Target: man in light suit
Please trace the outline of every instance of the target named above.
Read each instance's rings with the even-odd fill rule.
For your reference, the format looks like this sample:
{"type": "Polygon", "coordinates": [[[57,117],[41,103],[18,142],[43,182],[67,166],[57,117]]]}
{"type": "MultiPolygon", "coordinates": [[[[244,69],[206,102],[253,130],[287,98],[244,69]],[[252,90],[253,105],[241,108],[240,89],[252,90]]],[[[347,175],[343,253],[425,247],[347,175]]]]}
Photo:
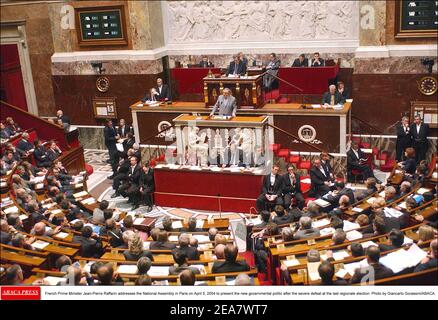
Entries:
{"type": "Polygon", "coordinates": [[[410,131],[412,136],[413,147],[415,151],[417,163],[421,161],[426,159],[426,155],[428,148],[428,142],[427,138],[429,134],[429,128],[428,124],[423,123],[419,114],[414,117],[414,123],[412,123],[410,127],[410,131]]]}
{"type": "Polygon", "coordinates": [[[219,107],[219,115],[222,116],[231,116],[235,117],[236,115],[237,106],[236,103],[236,99],[231,95],[231,91],[228,87],[223,90],[223,94],[218,97],[216,104],[215,104],[211,113],[210,116],[213,116],[214,114],[217,110],[219,107]]]}

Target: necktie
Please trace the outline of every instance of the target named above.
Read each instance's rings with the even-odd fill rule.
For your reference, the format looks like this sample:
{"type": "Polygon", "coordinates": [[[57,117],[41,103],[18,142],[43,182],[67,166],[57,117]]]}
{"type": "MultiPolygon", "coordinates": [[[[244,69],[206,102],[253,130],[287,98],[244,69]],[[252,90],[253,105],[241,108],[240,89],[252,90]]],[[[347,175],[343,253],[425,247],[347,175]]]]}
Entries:
{"type": "Polygon", "coordinates": [[[239,65],[235,63],[234,72],[234,74],[237,74],[238,66],[239,65]]]}
{"type": "Polygon", "coordinates": [[[331,100],[330,104],[333,105],[335,104],[335,96],[333,95],[331,95],[331,100]]]}

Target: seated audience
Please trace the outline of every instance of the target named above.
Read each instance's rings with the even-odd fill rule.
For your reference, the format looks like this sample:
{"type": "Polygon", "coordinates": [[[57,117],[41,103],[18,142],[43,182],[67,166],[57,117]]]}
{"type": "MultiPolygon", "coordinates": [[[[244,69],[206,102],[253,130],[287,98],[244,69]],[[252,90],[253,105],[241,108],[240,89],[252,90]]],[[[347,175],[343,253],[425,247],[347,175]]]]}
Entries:
{"type": "Polygon", "coordinates": [[[172,266],[169,267],[169,274],[172,275],[177,275],[181,273],[182,271],[186,270],[190,270],[195,274],[200,274],[200,273],[199,269],[192,267],[191,268],[188,264],[188,258],[185,252],[176,249],[172,251],[172,255],[176,265],[172,266]]]}
{"type": "Polygon", "coordinates": [[[238,247],[233,244],[228,244],[225,248],[224,253],[225,257],[225,261],[217,261],[213,263],[212,273],[220,273],[241,272],[248,271],[251,269],[244,260],[237,261],[238,251],[238,247]]]}
{"type": "Polygon", "coordinates": [[[313,165],[310,171],[311,185],[311,189],[315,197],[321,197],[326,194],[330,191],[330,186],[332,185],[331,178],[324,169],[319,158],[317,158],[313,161],[313,165]]]}
{"type": "Polygon", "coordinates": [[[292,206],[295,206],[302,210],[304,206],[305,200],[304,202],[304,197],[301,190],[300,175],[296,171],[295,165],[289,165],[287,169],[288,173],[283,176],[283,190],[282,190],[285,208],[288,209],[292,206]],[[295,200],[295,205],[294,203],[295,200]]]}
{"type": "Polygon", "coordinates": [[[404,243],[404,235],[402,231],[395,229],[393,229],[389,234],[389,240],[390,244],[385,244],[383,243],[379,244],[380,251],[383,252],[390,251],[396,249],[398,249],[402,247],[404,243]]]}
{"type": "Polygon", "coordinates": [[[143,257],[140,257],[137,262],[137,274],[140,275],[147,275],[148,271],[151,269],[152,265],[152,260],[147,257],[143,257]]]}
{"type": "Polygon", "coordinates": [[[296,240],[318,237],[320,234],[320,230],[312,227],[312,219],[309,217],[301,217],[299,221],[299,226],[300,224],[299,230],[295,233],[294,238],[296,240]]]}
{"type": "Polygon", "coordinates": [[[312,59],[311,60],[311,67],[321,67],[325,66],[325,62],[324,59],[320,58],[320,56],[319,52],[315,52],[312,59]]]}
{"type": "Polygon", "coordinates": [[[202,68],[210,68],[214,67],[213,63],[210,61],[208,56],[202,56],[202,60],[200,62],[198,66],[202,68]]]}
{"type": "Polygon", "coordinates": [[[416,267],[414,271],[415,272],[420,272],[428,269],[437,268],[438,264],[437,261],[438,252],[437,247],[438,249],[438,243],[437,239],[434,239],[430,244],[430,250],[427,257],[424,258],[416,267]]]}
{"type": "Polygon", "coordinates": [[[172,250],[176,248],[176,244],[169,242],[168,235],[168,233],[167,232],[163,230],[158,233],[157,241],[151,242],[150,246],[150,250],[172,250]]]}
{"type": "Polygon", "coordinates": [[[289,214],[284,208],[282,205],[276,205],[274,211],[272,214],[272,222],[277,223],[275,224],[280,225],[287,224],[293,222],[293,216],[289,215],[289,214]]]}
{"type": "Polygon", "coordinates": [[[345,100],[341,94],[336,90],[336,86],[332,84],[332,85],[329,86],[329,91],[324,93],[322,101],[322,105],[327,106],[332,106],[345,103],[345,100]]]}
{"type": "Polygon", "coordinates": [[[194,285],[196,281],[196,277],[192,270],[188,269],[183,271],[179,274],[179,278],[181,286],[194,286],[194,285]]]}
{"type": "Polygon", "coordinates": [[[233,61],[231,62],[230,63],[226,73],[227,78],[229,75],[238,76],[242,76],[246,74],[247,70],[247,65],[240,59],[239,55],[235,55],[234,57],[233,55],[233,61]]]}
{"type": "Polygon", "coordinates": [[[347,153],[347,169],[350,174],[352,170],[357,170],[362,174],[364,179],[371,177],[376,179],[377,184],[381,184],[381,181],[375,178],[374,174],[372,169],[367,163],[366,157],[364,153],[360,149],[357,143],[353,141],[350,149],[347,153]]]}
{"type": "Polygon", "coordinates": [[[309,65],[308,59],[306,58],[304,54],[300,54],[298,58],[296,58],[293,62],[292,67],[308,67],[309,65]]]}
{"type": "Polygon", "coordinates": [[[126,260],[131,261],[136,261],[140,258],[142,257],[146,257],[150,259],[151,260],[153,260],[153,256],[151,252],[146,250],[144,250],[144,246],[143,241],[138,234],[134,234],[129,240],[128,245],[128,250],[124,251],[123,254],[126,260]]]}
{"type": "Polygon", "coordinates": [[[334,266],[331,262],[327,261],[323,261],[319,266],[318,268],[318,272],[321,279],[321,285],[347,285],[346,281],[342,279],[338,279],[334,280],[333,279],[335,275],[335,270],[334,266]]]}
{"type": "Polygon", "coordinates": [[[187,255],[188,260],[199,260],[200,255],[198,249],[190,246],[190,236],[187,234],[183,233],[179,235],[178,244],[178,248],[173,250],[178,251],[185,253],[186,257],[187,255]]]}
{"type": "Polygon", "coordinates": [[[363,281],[366,282],[374,280],[378,280],[380,279],[389,277],[393,275],[393,271],[385,266],[379,262],[381,255],[380,249],[376,246],[371,246],[366,249],[367,260],[368,266],[356,269],[354,274],[350,280],[350,283],[359,283],[363,281]]]}
{"type": "Polygon", "coordinates": [[[86,257],[98,258],[103,254],[102,245],[102,240],[94,234],[92,228],[89,226],[84,226],[81,232],[81,236],[78,236],[72,240],[75,243],[79,243],[81,246],[81,256],[86,257]],[[94,236],[97,239],[93,239],[94,236]]]}
{"type": "Polygon", "coordinates": [[[361,201],[366,198],[370,196],[376,192],[378,190],[376,185],[377,183],[376,179],[374,178],[367,178],[365,181],[365,185],[366,189],[364,190],[360,190],[355,193],[355,197],[357,201],[361,201]]]}

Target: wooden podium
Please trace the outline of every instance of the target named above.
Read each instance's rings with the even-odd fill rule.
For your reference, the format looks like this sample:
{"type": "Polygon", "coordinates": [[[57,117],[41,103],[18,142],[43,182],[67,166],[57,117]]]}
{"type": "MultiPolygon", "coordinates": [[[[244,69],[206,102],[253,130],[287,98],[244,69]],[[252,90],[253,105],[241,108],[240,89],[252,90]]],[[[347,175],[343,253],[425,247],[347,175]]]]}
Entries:
{"type": "Polygon", "coordinates": [[[243,109],[254,109],[264,107],[264,102],[262,88],[263,77],[260,75],[254,75],[252,76],[230,77],[221,77],[217,78],[208,76],[203,79],[204,83],[204,96],[205,104],[207,108],[212,106],[216,103],[218,96],[222,94],[224,88],[228,88],[232,90],[232,94],[236,99],[238,108],[243,109]]]}

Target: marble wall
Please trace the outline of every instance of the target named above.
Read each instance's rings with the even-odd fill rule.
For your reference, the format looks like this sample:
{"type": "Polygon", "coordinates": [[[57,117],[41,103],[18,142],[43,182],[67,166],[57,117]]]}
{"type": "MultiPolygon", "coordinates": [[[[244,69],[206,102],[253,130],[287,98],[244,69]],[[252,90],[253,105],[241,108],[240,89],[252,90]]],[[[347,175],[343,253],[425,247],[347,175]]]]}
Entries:
{"type": "MultiPolygon", "coordinates": [[[[421,63],[422,59],[427,57],[422,57],[408,56],[406,57],[376,58],[358,58],[354,59],[354,73],[357,74],[422,74],[428,72],[428,68],[421,63]]],[[[433,68],[433,72],[436,73],[438,65],[437,56],[429,56],[427,58],[431,59],[435,61],[433,68]]]]}
{"type": "Polygon", "coordinates": [[[357,39],[358,35],[357,21],[358,17],[357,5],[356,1],[168,1],[164,4],[167,15],[167,28],[168,33],[167,42],[172,43],[231,41],[247,41],[314,40],[357,39]]]}
{"type": "Polygon", "coordinates": [[[53,43],[51,35],[51,23],[49,15],[49,5],[45,3],[36,3],[17,6],[2,6],[0,12],[1,21],[4,22],[10,21],[25,20],[25,29],[28,48],[37,103],[40,116],[50,116],[55,114],[56,109],[51,79],[51,57],[54,51],[53,43]]]}
{"type": "MultiPolygon", "coordinates": [[[[324,52],[326,53],[320,52],[322,58],[326,60],[329,59],[336,61],[340,58],[341,68],[350,68],[354,67],[354,53],[324,52]]],[[[181,65],[196,64],[202,60],[202,55],[197,54],[195,55],[173,55],[169,56],[170,65],[171,69],[175,66],[178,61],[181,65]]],[[[309,57],[313,57],[313,52],[311,52],[304,50],[293,50],[289,53],[278,53],[277,56],[281,61],[281,66],[286,67],[290,67],[295,59],[302,53],[309,57]]],[[[210,60],[215,66],[215,67],[226,68],[233,59],[233,54],[207,54],[210,60]]],[[[246,51],[245,49],[244,53],[249,62],[250,66],[254,60],[258,63],[256,64],[262,63],[267,64],[269,56],[269,54],[262,54],[251,51],[246,51]]],[[[271,52],[275,52],[274,48],[271,52]]]]}

